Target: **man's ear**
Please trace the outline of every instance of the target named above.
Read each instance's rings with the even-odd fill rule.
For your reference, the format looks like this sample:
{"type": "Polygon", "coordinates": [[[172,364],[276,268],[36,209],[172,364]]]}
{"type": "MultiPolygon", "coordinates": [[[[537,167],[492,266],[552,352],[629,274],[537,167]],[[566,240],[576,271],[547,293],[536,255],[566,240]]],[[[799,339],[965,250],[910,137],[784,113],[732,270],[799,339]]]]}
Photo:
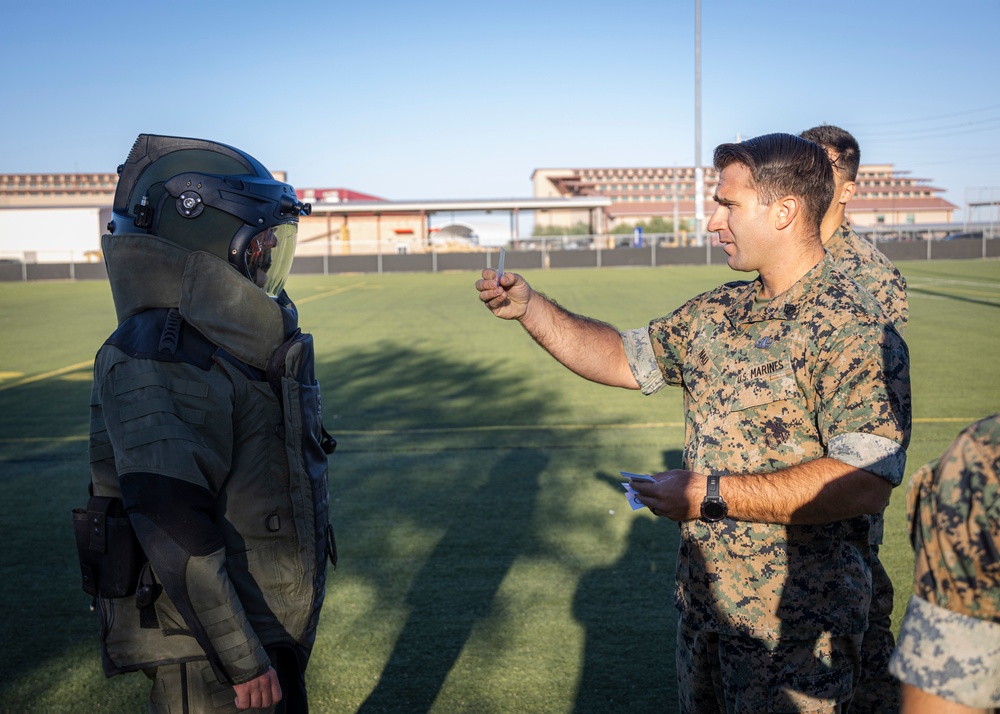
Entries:
{"type": "Polygon", "coordinates": [[[856,192],[856,183],[853,181],[849,181],[843,184],[840,194],[837,199],[840,204],[845,204],[851,200],[856,192]]]}
{"type": "Polygon", "coordinates": [[[794,196],[788,195],[775,202],[772,206],[774,209],[774,225],[777,230],[782,230],[788,227],[800,213],[801,209],[800,201],[794,196]]]}

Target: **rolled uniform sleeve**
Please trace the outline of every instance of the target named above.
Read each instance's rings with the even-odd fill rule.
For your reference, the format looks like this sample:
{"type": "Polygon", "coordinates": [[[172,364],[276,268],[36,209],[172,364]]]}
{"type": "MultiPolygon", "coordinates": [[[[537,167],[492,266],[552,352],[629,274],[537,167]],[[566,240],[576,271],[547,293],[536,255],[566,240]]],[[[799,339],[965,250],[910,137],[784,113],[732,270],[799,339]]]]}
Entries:
{"type": "Polygon", "coordinates": [[[947,700],[973,707],[989,708],[1000,705],[1000,624],[968,616],[933,604],[914,595],[908,605],[895,651],[890,662],[890,671],[903,682],[947,700]]]}
{"type": "Polygon", "coordinates": [[[901,484],[905,469],[906,459],[905,449],[897,441],[877,435],[854,432],[835,436],[830,440],[827,456],[883,478],[895,487],[901,484]]]}
{"type": "Polygon", "coordinates": [[[1000,413],[968,426],[939,459],[921,468],[911,478],[907,493],[909,531],[915,554],[913,593],[902,625],[897,649],[890,664],[890,671],[903,682],[951,701],[973,707],[992,708],[1000,706],[1000,413]]]}
{"type": "Polygon", "coordinates": [[[644,395],[650,395],[667,386],[657,362],[649,335],[649,328],[639,328],[621,333],[626,356],[631,370],[644,395]]]}
{"type": "Polygon", "coordinates": [[[649,395],[657,392],[666,386],[678,386],[682,384],[688,323],[690,319],[689,312],[694,301],[690,301],[669,315],[652,321],[647,327],[621,332],[623,344],[630,368],[643,394],[649,395]]]}

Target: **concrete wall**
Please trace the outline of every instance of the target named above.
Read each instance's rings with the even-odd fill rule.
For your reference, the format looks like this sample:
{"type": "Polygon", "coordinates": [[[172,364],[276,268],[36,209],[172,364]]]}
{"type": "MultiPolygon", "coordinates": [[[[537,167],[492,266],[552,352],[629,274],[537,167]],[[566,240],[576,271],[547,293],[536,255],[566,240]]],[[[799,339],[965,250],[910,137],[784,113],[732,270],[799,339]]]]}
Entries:
{"type": "Polygon", "coordinates": [[[58,263],[94,261],[99,263],[100,238],[110,217],[110,209],[90,208],[44,208],[27,209],[9,209],[0,211],[0,258],[14,258],[31,263],[58,263]]]}

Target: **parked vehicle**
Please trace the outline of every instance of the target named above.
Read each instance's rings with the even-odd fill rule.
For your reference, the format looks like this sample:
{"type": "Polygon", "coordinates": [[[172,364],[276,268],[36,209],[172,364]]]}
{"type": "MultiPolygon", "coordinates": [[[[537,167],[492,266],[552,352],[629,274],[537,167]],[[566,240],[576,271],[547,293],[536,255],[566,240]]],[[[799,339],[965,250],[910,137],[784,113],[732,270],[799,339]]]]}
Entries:
{"type": "Polygon", "coordinates": [[[953,240],[968,239],[973,239],[982,240],[983,236],[983,231],[976,231],[974,232],[959,232],[948,235],[943,239],[947,241],[953,240]]]}

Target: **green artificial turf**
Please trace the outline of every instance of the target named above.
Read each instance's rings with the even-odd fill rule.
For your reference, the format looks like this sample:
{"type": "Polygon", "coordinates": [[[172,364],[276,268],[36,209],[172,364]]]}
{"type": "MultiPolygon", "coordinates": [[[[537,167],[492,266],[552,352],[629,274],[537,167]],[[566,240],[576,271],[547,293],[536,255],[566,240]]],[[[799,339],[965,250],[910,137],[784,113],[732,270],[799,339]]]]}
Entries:
{"type": "MultiPolygon", "coordinates": [[[[331,502],[341,561],[330,577],[327,600],[307,679],[315,712],[558,712],[675,711],[673,572],[677,526],[629,509],[616,472],[653,471],[679,466],[684,441],[680,390],[669,389],[651,397],[588,383],[568,372],[538,348],[519,326],[494,319],[476,298],[473,273],[294,276],[289,285],[304,329],[314,333],[326,424],[340,444],[331,461],[331,502]]],[[[86,501],[90,360],[115,323],[108,285],[104,282],[0,284],[0,473],[7,538],[2,558],[4,628],[0,631],[0,709],[15,711],[144,711],[147,682],[139,673],[106,681],[100,672],[96,622],[80,589],[69,512],[86,501]]],[[[940,453],[965,424],[1000,409],[1000,261],[901,262],[909,287],[914,423],[907,474],[940,453]]],[[[524,273],[532,284],[574,311],[630,329],[669,312],[690,296],[741,276],[717,266],[535,271],[524,273]]],[[[896,629],[909,593],[912,557],[905,527],[905,481],[890,501],[882,557],[896,585],[896,629]]]]}

